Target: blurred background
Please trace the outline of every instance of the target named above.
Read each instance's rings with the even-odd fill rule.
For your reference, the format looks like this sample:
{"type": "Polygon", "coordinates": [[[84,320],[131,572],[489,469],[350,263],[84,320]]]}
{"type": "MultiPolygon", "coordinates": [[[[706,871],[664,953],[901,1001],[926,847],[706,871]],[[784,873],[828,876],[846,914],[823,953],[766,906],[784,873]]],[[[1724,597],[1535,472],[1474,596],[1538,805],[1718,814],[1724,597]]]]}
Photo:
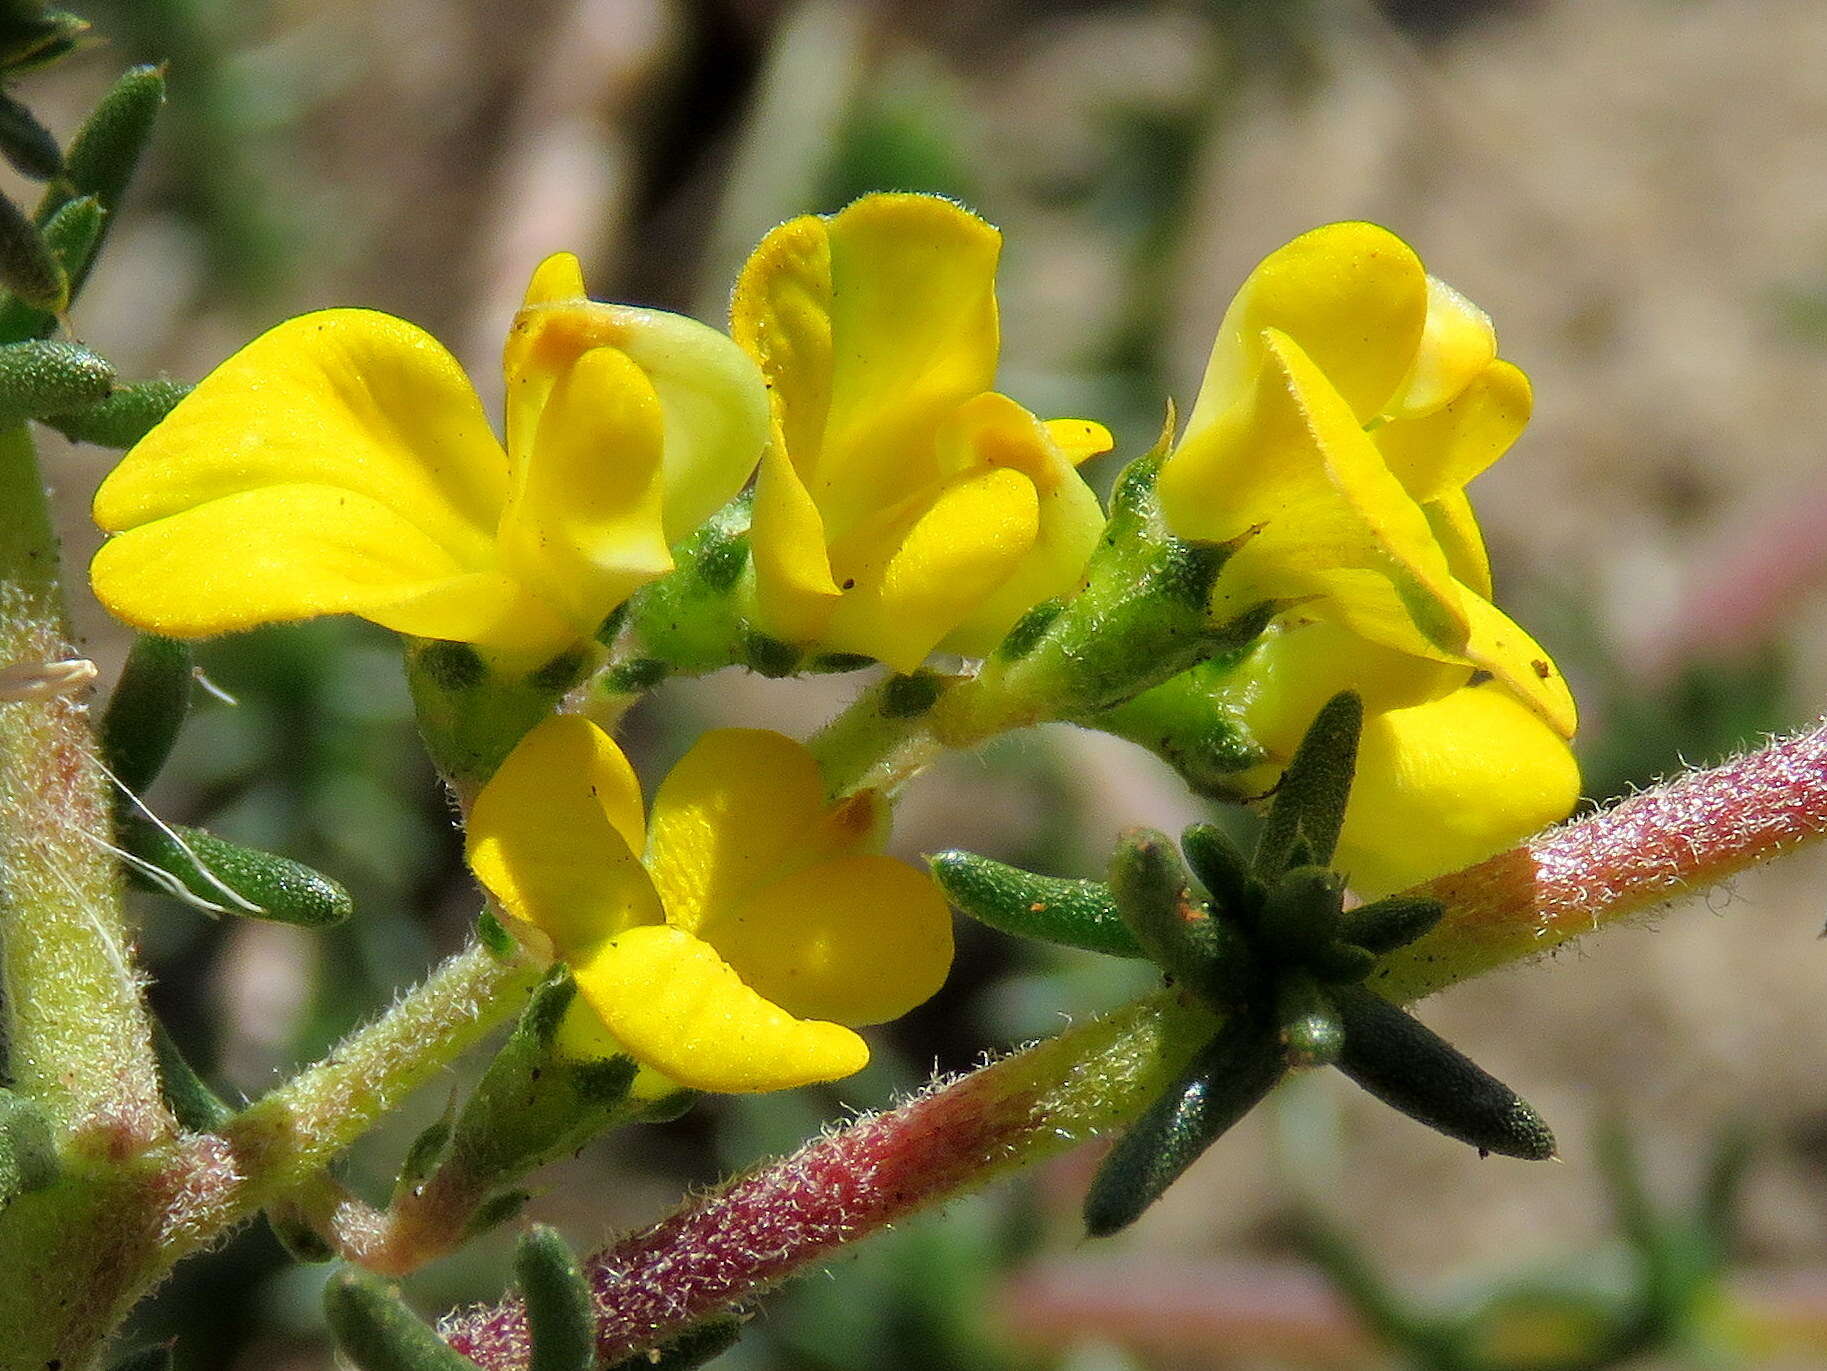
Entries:
{"type": "MultiPolygon", "coordinates": [[[[1538,415],[1519,447],[1475,487],[1506,607],[1557,655],[1581,697],[1587,794],[1600,801],[1818,714],[1827,688],[1827,80],[1827,5],[1799,0],[1206,0],[1202,3],[776,0],[89,0],[101,45],[20,89],[50,127],[67,134],[126,62],[169,59],[171,102],[153,156],[73,323],[124,374],[197,378],[261,329],[309,308],[360,303],[410,317],[450,343],[493,402],[500,341],[529,269],[550,250],[577,250],[594,294],[722,318],[733,271],[772,223],[882,187],[951,193],[1004,227],[1002,388],[1038,412],[1104,418],[1131,457],[1154,437],[1167,396],[1189,404],[1222,307],[1257,258],[1307,226],[1353,216],[1386,223],[1496,319],[1503,351],[1535,379],[1538,415]]],[[[1821,1366],[1827,1346],[1827,854],[1811,852],[1643,927],[1440,996],[1422,1017],[1541,1108],[1563,1140],[1564,1166],[1484,1160],[1372,1103],[1331,1072],[1294,1082],[1213,1151],[1132,1232],[1094,1246],[1080,1237],[1076,1209],[1095,1158],[1084,1154],[908,1225],[767,1302],[721,1367],[736,1371],[1051,1371],[1401,1365],[1350,1310],[1350,1255],[1310,1237],[1315,1213],[1413,1303],[1483,1328],[1497,1365],[1576,1367],[1584,1329],[1636,1274],[1599,1161],[1608,1120],[1637,1143],[1643,1184],[1667,1209],[1690,1203],[1722,1135],[1754,1139],[1729,1267],[1686,1302],[1687,1342],[1645,1366],[1821,1366]]],[[[358,917],[329,935],[202,915],[140,896],[155,1003],[187,1050],[228,1090],[250,1095],[324,1047],[465,938],[477,906],[441,796],[416,746],[392,637],[339,621],[210,644],[202,661],[228,702],[204,705],[151,799],[160,812],[314,862],[355,890],[358,917]]],[[[586,1249],[831,1121],[1128,998],[1150,979],[1136,967],[962,928],[957,972],[940,999],[878,1038],[876,1065],[834,1088],[703,1104],[677,1123],[622,1134],[543,1176],[532,1211],[586,1249]]],[[[913,787],[896,833],[904,855],[960,844],[1050,873],[1092,875],[1125,825],[1179,826],[1200,813],[1165,769],[1115,741],[1059,729],[951,760],[913,787]]],[[[143,1315],[146,1338],[178,1333],[181,1368],[327,1368],[316,1295],[326,1269],[290,1266],[263,1227],[182,1268],[143,1315]]],[[[630,721],[629,750],[653,777],[706,725],[739,720],[806,735],[856,687],[854,677],[781,684],[735,674],[663,690],[630,721]]],[[[500,1291],[511,1233],[411,1280],[407,1294],[429,1311],[500,1291]]],[[[110,454],[61,446],[53,454],[73,566],[96,544],[83,512],[110,454]]],[[[351,1182],[384,1192],[405,1142],[445,1105],[437,1089],[350,1161],[351,1182]]],[[[77,607],[92,653],[111,671],[124,637],[90,605],[77,607]]]]}

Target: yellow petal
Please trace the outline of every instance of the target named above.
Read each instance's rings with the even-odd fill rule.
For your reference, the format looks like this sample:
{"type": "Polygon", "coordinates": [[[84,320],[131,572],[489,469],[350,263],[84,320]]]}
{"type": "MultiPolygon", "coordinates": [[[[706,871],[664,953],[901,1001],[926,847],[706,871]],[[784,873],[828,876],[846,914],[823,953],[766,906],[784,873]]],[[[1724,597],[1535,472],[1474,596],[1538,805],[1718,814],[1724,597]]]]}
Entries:
{"type": "Polygon", "coordinates": [[[716,910],[697,931],[753,990],[796,1017],[830,1020],[854,1026],[887,1021],[902,1015],[935,994],[945,979],[953,955],[950,912],[930,878],[906,864],[885,856],[861,855],[825,861],[786,876],[730,908],[716,910]]]}
{"type": "Polygon", "coordinates": [[[1001,240],[997,230],[953,203],[928,195],[883,194],[865,197],[833,217],[795,219],[767,236],[745,267],[732,300],[732,334],[760,363],[768,377],[788,451],[835,539],[881,508],[895,504],[932,481],[930,436],[946,412],[992,385],[999,343],[993,281],[1001,240]]]}
{"type": "Polygon", "coordinates": [[[754,471],[769,433],[768,397],[756,365],[729,338],[687,317],[654,310],[570,298],[526,307],[516,317],[504,349],[508,451],[517,464],[534,450],[542,413],[555,386],[585,352],[608,347],[623,353],[646,374],[663,412],[662,499],[664,535],[669,546],[691,532],[738,493],[754,471]]]}
{"type": "Polygon", "coordinates": [[[523,308],[565,301],[577,301],[587,299],[580,261],[573,253],[559,252],[549,256],[541,262],[532,275],[522,301],[523,308]]]}
{"type": "Polygon", "coordinates": [[[131,529],[102,545],[91,566],[95,595],[111,612],[136,627],[174,637],[201,637],[324,614],[355,613],[397,630],[484,644],[510,653],[559,650],[576,636],[514,582],[490,572],[471,572],[416,526],[374,499],[323,485],[272,485],[210,500],[200,506],[131,529]]]}
{"type": "Polygon", "coordinates": [[[1550,656],[1518,625],[1488,601],[1469,594],[1462,599],[1471,622],[1471,634],[1465,649],[1465,657],[1479,668],[1490,673],[1561,737],[1572,738],[1577,726],[1577,710],[1565,680],[1550,656]]]}
{"type": "Polygon", "coordinates": [[[948,483],[912,520],[891,509],[880,520],[859,527],[832,548],[832,570],[844,592],[826,627],[822,640],[832,649],[875,656],[900,673],[912,670],[1014,574],[1033,548],[1039,529],[1039,499],[1032,480],[1020,471],[999,467],[948,483]]]}
{"type": "Polygon", "coordinates": [[[757,480],[751,518],[751,542],[758,612],[766,630],[787,642],[808,643],[820,637],[841,592],[831,576],[823,521],[817,507],[778,441],[764,454],[757,480]]]}
{"type": "Polygon", "coordinates": [[[688,1088],[729,1093],[770,1092],[851,1075],[868,1063],[868,1048],[854,1032],[834,1023],[796,1019],[752,989],[706,943],[675,927],[642,927],[621,934],[572,966],[581,997],[596,1011],[611,1036],[637,1060],[688,1088]]]}
{"type": "Polygon", "coordinates": [[[1450,285],[1431,276],[1427,277],[1427,309],[1423,334],[1412,368],[1385,412],[1411,418],[1431,413],[1460,394],[1496,357],[1496,337],[1488,315],[1450,285]]]}
{"type": "Polygon", "coordinates": [[[1022,615],[1041,602],[1074,591],[1105,527],[1104,512],[1095,494],[1073,468],[1078,458],[1060,448],[1053,435],[1063,429],[1071,439],[1095,443],[1080,429],[1080,421],[1054,421],[1043,425],[1013,400],[991,391],[961,405],[942,426],[937,440],[942,468],[959,472],[1001,467],[1027,474],[1036,488],[1038,503],[1036,534],[1032,545],[1001,585],[988,593],[940,643],[941,648],[971,656],[987,656],[1022,615]]]}
{"type": "Polygon", "coordinates": [[[1422,338],[1428,312],[1427,274],[1411,249],[1387,230],[1367,223],[1338,223],[1308,231],[1264,259],[1250,275],[1226,311],[1186,432],[1196,434],[1248,395],[1263,360],[1264,331],[1274,329],[1291,337],[1313,360],[1361,424],[1380,414],[1410,369],[1422,338]]]}
{"type": "Polygon", "coordinates": [[[1094,421],[1079,419],[1056,419],[1046,421],[1046,427],[1054,442],[1074,466],[1111,450],[1114,446],[1114,439],[1107,428],[1094,421]]]}
{"type": "Polygon", "coordinates": [[[1491,571],[1487,551],[1469,499],[1462,490],[1449,490],[1423,505],[1431,528],[1445,553],[1451,573],[1473,593],[1487,600],[1493,599],[1491,571]]]}
{"type": "Polygon", "coordinates": [[[1457,658],[1469,628],[1459,603],[1460,593],[1424,513],[1395,477],[1327,378],[1289,337],[1269,329],[1265,335],[1266,362],[1249,403],[1236,405],[1218,422],[1189,437],[1165,463],[1158,486],[1166,520],[1178,535],[1218,542],[1241,540],[1217,581],[1213,610],[1223,619],[1242,613],[1264,600],[1314,599],[1310,612],[1334,619],[1360,636],[1416,655],[1457,658]]]}
{"type": "Polygon", "coordinates": [[[1525,374],[1507,362],[1496,361],[1471,380],[1453,400],[1424,417],[1395,419],[1374,430],[1374,441],[1391,468],[1416,501],[1432,501],[1464,486],[1506,452],[1525,427],[1532,409],[1532,391],[1525,374]]]}
{"type": "Polygon", "coordinates": [[[124,458],[96,493],[93,517],[103,529],[116,532],[190,510],[224,497],[275,485],[333,486],[388,510],[468,571],[491,563],[494,530],[507,490],[507,465],[474,392],[454,360],[429,335],[404,321],[370,311],[344,309],[309,314],[278,325],[219,366],[124,458]]]}
{"type": "Polygon", "coordinates": [[[1413,706],[1442,696],[1464,685],[1471,673],[1465,666],[1408,654],[1367,641],[1333,622],[1290,615],[1271,627],[1233,671],[1224,675],[1225,690],[1250,738],[1265,751],[1272,770],[1263,776],[1263,789],[1272,786],[1321,707],[1336,693],[1351,689],[1361,697],[1368,715],[1413,706]]]}
{"type": "Polygon", "coordinates": [[[1360,744],[1357,773],[1335,861],[1362,895],[1374,898],[1482,860],[1569,814],[1578,797],[1580,774],[1565,742],[1499,687],[1489,684],[1459,690],[1431,703],[1368,717],[1360,744]]]}
{"type": "Polygon", "coordinates": [[[705,733],[673,768],[655,794],[648,846],[648,865],[666,906],[668,922],[693,932],[705,920],[744,901],[754,890],[823,855],[798,850],[827,810],[823,779],[809,751],[784,735],[765,730],[725,729],[705,733]]]}
{"type": "Polygon", "coordinates": [[[659,399],[643,371],[623,353],[608,347],[586,351],[558,377],[543,408],[532,451],[517,467],[515,488],[498,535],[504,567],[565,613],[582,634],[589,634],[638,587],[671,569],[672,562],[662,525],[661,498],[662,413],[659,399]]]}
{"type": "Polygon", "coordinates": [[[664,917],[659,898],[637,856],[643,845],[640,785],[621,750],[598,726],[572,714],[547,719],[524,738],[479,793],[467,826],[467,860],[480,881],[512,917],[542,930],[566,959],[582,955],[604,939],[635,926],[661,923],[664,917]]]}
{"type": "Polygon", "coordinates": [[[760,366],[767,380],[782,451],[808,483],[817,477],[834,380],[831,256],[826,220],[808,214],[770,230],[747,260],[734,288],[731,307],[731,336],[760,366]]]}

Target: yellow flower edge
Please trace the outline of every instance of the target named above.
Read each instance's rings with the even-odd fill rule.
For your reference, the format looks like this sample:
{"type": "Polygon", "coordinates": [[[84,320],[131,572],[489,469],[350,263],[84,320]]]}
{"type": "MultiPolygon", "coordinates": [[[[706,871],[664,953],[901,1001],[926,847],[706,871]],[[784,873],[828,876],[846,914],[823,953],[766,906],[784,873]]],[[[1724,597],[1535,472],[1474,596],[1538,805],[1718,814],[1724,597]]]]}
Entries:
{"type": "Polygon", "coordinates": [[[591,634],[636,587],[671,569],[670,545],[737,493],[758,461],[769,430],[765,387],[754,362],[714,330],[678,316],[587,301],[575,259],[561,253],[539,267],[509,341],[508,445],[501,446],[457,362],[425,331],[386,314],[356,308],[320,311],[278,324],[217,367],[105,479],[94,498],[94,520],[113,536],[95,557],[91,578],[99,600],[118,617],[144,630],[191,639],[325,614],[353,613],[403,633],[467,642],[524,660],[548,656],[591,634]]]}
{"type": "Polygon", "coordinates": [[[833,216],[800,216],[769,233],[742,271],[732,300],[731,333],[769,377],[775,437],[758,479],[752,526],[757,612],[769,631],[789,641],[877,657],[898,671],[910,671],[935,650],[985,655],[1031,605],[1071,590],[1103,527],[1103,512],[1074,465],[1111,445],[1107,431],[1085,420],[1042,421],[992,389],[999,345],[994,284],[1001,239],[995,228],[951,201],[928,195],[880,194],[865,197],[833,216]]]}
{"type": "Polygon", "coordinates": [[[867,1064],[867,1046],[853,1027],[895,1018],[936,992],[950,966],[950,913],[925,873],[870,850],[881,838],[886,810],[868,793],[834,805],[827,803],[811,755],[787,737],[761,730],[727,729],[704,734],[661,784],[648,822],[641,824],[638,787],[620,749],[590,721],[562,715],[535,728],[485,786],[472,811],[468,840],[471,867],[505,912],[570,964],[580,992],[608,1039],[573,1030],[561,1039],[585,1050],[619,1050],[682,1087],[729,1092],[770,1091],[845,1076],[867,1064]]]}

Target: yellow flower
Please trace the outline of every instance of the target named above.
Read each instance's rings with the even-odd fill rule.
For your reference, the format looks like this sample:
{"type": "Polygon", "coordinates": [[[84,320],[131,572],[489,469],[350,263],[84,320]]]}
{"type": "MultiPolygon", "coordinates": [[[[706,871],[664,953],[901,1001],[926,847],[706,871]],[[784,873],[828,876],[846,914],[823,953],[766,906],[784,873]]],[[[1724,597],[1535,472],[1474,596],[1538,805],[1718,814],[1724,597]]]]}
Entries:
{"type": "Polygon", "coordinates": [[[872,791],[828,806],[817,766],[805,748],[774,732],[730,729],[706,733],[663,781],[645,824],[638,781],[617,745],[591,722],[558,715],[536,728],[506,760],[475,801],[468,830],[469,864],[508,916],[542,935],[572,968],[580,994],[620,1050],[681,1086],[721,1092],[768,1091],[847,1076],[867,1064],[868,1048],[850,1026],[891,1020],[931,996],[943,981],[953,952],[948,910],[928,876],[874,851],[887,821],[886,804],[872,791]]]}
{"type": "Polygon", "coordinates": [[[1176,535],[1234,546],[1213,590],[1214,614],[1225,620],[1267,600],[1284,607],[1277,624],[1236,675],[1242,720],[1270,757],[1253,779],[1273,781],[1320,703],[1339,689],[1354,688],[1366,696],[1367,731],[1339,858],[1366,891],[1388,890],[1483,857],[1567,813],[1577,798],[1578,775],[1567,746],[1577,719],[1567,685],[1547,652],[1491,603],[1490,565],[1463,486],[1506,451],[1526,424],[1532,400],[1526,376],[1496,356],[1495,331],[1480,309],[1426,271],[1409,246],[1375,225],[1342,222],[1305,233],[1261,262],[1226,312],[1186,433],[1163,467],[1158,486],[1164,515],[1176,535]]]}
{"type": "Polygon", "coordinates": [[[91,567],[97,597],[129,624],[174,637],[198,637],[324,614],[353,613],[403,633],[468,642],[516,655],[551,654],[590,634],[636,587],[671,568],[669,547],[742,489],[767,438],[767,398],[754,364],[718,332],[680,316],[586,300],[577,259],[559,253],[538,268],[506,343],[506,451],[453,357],[416,326],[374,311],[334,308],[281,323],[215,369],[104,481],[94,501],[95,522],[112,533],[91,567]]]}
{"type": "Polygon", "coordinates": [[[739,278],[732,305],[732,335],[766,373],[773,403],[774,437],[758,477],[752,533],[758,612],[767,631],[791,642],[868,655],[908,672],[936,648],[982,656],[1036,603],[1071,591],[1104,525],[1102,511],[1074,465],[1111,445],[1102,426],[1080,420],[1042,421],[992,388],[999,346],[994,280],[1001,235],[984,221],[944,199],[908,193],[867,196],[832,217],[804,216],[776,228],[759,245],[739,278]]]}

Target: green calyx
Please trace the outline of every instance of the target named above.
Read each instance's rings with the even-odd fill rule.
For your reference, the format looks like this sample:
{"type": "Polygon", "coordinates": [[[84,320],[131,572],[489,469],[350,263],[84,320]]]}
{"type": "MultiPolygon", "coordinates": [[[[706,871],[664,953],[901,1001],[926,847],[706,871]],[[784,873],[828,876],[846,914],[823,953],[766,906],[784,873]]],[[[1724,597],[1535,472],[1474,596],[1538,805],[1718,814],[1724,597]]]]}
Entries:
{"type": "Polygon", "coordinates": [[[1164,449],[1137,458],[1118,478],[1104,535],[1087,565],[1080,590],[1064,603],[1050,602],[1023,616],[985,666],[985,674],[1019,697],[1043,703],[1047,715],[1102,727],[1102,716],[1209,658],[1248,644],[1267,626],[1268,607],[1229,624],[1213,624],[1209,610],[1210,591],[1229,554],[1228,548],[1176,539],[1166,529],[1154,491],[1164,449]]]}
{"type": "MultiPolygon", "coordinates": [[[[1346,692],[1322,707],[1281,780],[1253,855],[1247,857],[1214,825],[1196,825],[1184,834],[1184,853],[1207,888],[1201,897],[1167,836],[1145,830],[1127,833],[1111,859],[1106,897],[1138,949],[1223,1022],[1216,1034],[1111,1152],[1088,1190],[1084,1214],[1089,1233],[1106,1235],[1132,1222],[1212,1143],[1261,1099],[1288,1070],[1334,1065],[1366,1090],[1419,1122],[1486,1152],[1534,1160],[1554,1156],[1553,1134],[1527,1103],[1396,1006],[1361,986],[1379,958],[1425,934],[1444,914],[1438,901],[1402,895],[1345,912],[1345,877],[1330,868],[1348,801],[1362,719],[1361,702],[1346,692]]],[[[991,922],[1009,926],[1010,893],[1032,893],[1036,878],[984,873],[976,860],[949,853],[934,863],[942,884],[967,913],[993,904],[991,922]]],[[[1070,900],[1079,928],[1046,928],[1053,940],[1085,946],[1107,911],[1093,882],[1070,900]]]]}

